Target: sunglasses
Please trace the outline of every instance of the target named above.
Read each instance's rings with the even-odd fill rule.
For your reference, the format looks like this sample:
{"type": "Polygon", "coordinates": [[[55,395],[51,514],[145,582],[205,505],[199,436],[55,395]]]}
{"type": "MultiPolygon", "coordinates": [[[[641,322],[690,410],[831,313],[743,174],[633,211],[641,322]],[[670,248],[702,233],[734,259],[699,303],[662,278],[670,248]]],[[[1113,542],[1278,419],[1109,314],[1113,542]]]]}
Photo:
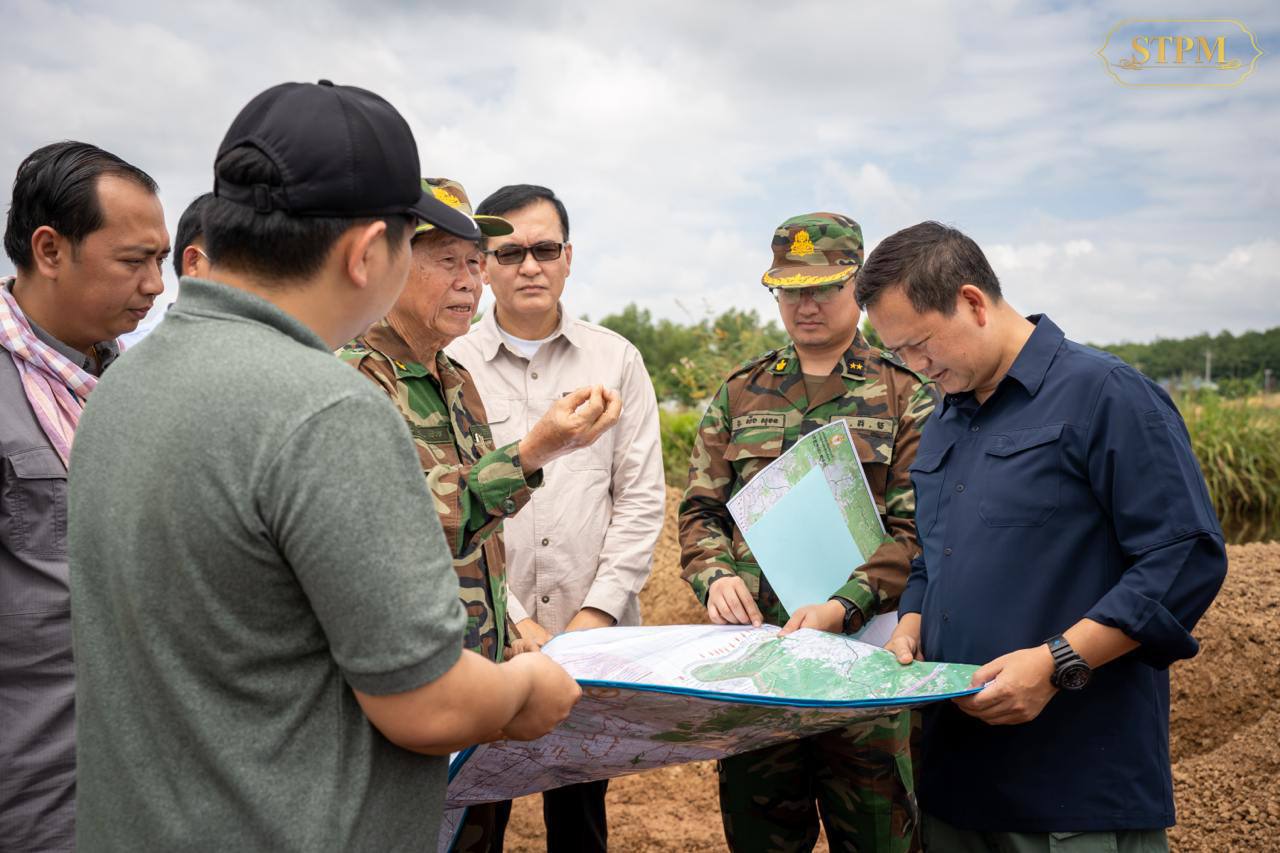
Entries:
{"type": "Polygon", "coordinates": [[[771,287],[770,290],[777,301],[789,304],[799,304],[807,296],[811,297],[817,304],[823,304],[831,302],[846,284],[842,283],[830,284],[811,287],[793,288],[771,287]]]}
{"type": "Polygon", "coordinates": [[[542,241],[527,247],[511,244],[486,252],[494,258],[500,265],[517,265],[523,262],[527,254],[531,253],[536,261],[542,262],[553,261],[560,257],[566,244],[562,242],[542,241]]]}

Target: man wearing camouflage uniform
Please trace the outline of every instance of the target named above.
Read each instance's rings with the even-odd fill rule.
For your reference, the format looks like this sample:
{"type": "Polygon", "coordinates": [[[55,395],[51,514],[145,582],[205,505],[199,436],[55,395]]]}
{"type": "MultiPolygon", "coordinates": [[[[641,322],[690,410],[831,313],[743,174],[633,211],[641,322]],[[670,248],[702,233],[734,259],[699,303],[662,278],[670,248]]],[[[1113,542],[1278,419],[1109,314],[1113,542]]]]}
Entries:
{"type": "MultiPolygon", "coordinates": [[[[908,472],[924,423],[936,403],[925,381],[887,353],[870,347],[858,329],[859,314],[851,282],[864,257],[859,224],[839,214],[817,213],[789,218],[773,236],[774,265],[762,278],[774,294],[792,343],[745,364],[728,377],[709,405],[695,439],[688,486],[678,514],[683,573],[716,624],[778,624],[786,633],[802,627],[852,634],[878,613],[893,611],[908,576],[910,560],[919,553],[914,522],[914,497],[908,472]],[[804,435],[835,420],[846,420],[887,532],[881,545],[864,566],[850,566],[850,579],[825,602],[814,602],[788,615],[725,508],[729,499],[750,479],[804,435]]],[[[909,748],[910,714],[903,712],[827,733],[728,758],[719,763],[720,802],[727,841],[732,850],[769,851],[810,850],[817,839],[819,814],[833,850],[904,851],[910,847],[916,816],[909,748]]]]}
{"type": "MultiPolygon", "coordinates": [[[[409,426],[452,556],[467,617],[463,646],[496,662],[526,649],[514,632],[507,610],[502,522],[529,502],[531,490],[542,485],[542,467],[558,456],[591,443],[618,419],[617,395],[597,387],[580,389],[562,398],[523,439],[495,448],[483,403],[468,372],[444,353],[444,346],[467,331],[480,297],[484,257],[478,243],[453,236],[424,223],[415,232],[411,271],[404,292],[388,316],[339,351],[338,355],[380,386],[401,411],[409,426]]],[[[469,808],[455,850],[501,850],[501,836],[495,837],[491,806],[469,808]]],[[[471,207],[460,183],[441,178],[423,180],[424,188],[440,200],[471,215],[471,207]]],[[[513,226],[500,217],[475,216],[480,231],[487,236],[510,234],[513,226]]]]}

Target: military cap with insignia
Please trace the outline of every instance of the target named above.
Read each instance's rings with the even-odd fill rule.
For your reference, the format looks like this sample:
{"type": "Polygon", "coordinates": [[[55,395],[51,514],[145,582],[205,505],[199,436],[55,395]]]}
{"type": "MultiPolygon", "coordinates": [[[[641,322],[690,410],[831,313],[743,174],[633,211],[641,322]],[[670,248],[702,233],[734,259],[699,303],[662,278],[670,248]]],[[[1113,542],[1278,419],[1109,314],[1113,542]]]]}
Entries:
{"type": "Polygon", "coordinates": [[[847,282],[856,274],[864,259],[863,237],[859,224],[845,215],[825,212],[818,212],[791,217],[776,229],[772,241],[773,263],[761,280],[769,288],[800,288],[847,282]]]}

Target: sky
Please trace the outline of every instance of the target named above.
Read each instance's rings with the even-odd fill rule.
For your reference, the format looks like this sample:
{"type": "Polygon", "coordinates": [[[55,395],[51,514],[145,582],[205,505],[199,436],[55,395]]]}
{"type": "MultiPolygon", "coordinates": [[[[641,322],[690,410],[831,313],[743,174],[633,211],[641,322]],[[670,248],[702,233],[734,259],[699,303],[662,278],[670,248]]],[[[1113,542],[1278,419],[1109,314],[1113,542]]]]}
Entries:
{"type": "MultiPolygon", "coordinates": [[[[775,316],[777,308],[761,284],[774,228],[793,215],[820,210],[842,212],[861,223],[868,249],[900,228],[931,218],[956,226],[983,246],[1012,305],[1024,313],[1046,312],[1075,340],[1112,343],[1280,326],[1280,7],[1273,2],[1209,3],[873,2],[485,2],[206,2],[201,4],[0,0],[5,128],[0,137],[0,178],[7,186],[23,157],[46,142],[69,138],[96,143],[146,170],[159,182],[170,231],[190,199],[211,188],[213,155],[231,119],[255,94],[281,81],[329,79],[375,90],[403,112],[414,132],[424,174],[460,179],[475,203],[505,183],[535,183],[552,187],[568,206],[575,255],[564,303],[573,314],[597,320],[634,302],[658,317],[689,323],[736,306],[775,316]],[[1117,84],[1096,54],[1110,30],[1129,18],[1239,19],[1265,52],[1248,78],[1233,88],[1133,88],[1117,84]]],[[[170,268],[152,323],[178,289],[170,268]]]]}

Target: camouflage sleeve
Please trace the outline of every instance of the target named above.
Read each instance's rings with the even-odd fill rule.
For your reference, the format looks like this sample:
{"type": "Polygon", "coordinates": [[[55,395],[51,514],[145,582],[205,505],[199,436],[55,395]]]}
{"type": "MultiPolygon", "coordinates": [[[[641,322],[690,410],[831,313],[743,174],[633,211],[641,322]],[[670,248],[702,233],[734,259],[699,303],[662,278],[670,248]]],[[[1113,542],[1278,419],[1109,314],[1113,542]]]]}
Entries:
{"type": "Polygon", "coordinates": [[[864,623],[877,614],[894,610],[905,587],[911,570],[911,562],[920,552],[915,524],[915,501],[908,468],[914,459],[924,425],[936,405],[935,386],[914,380],[903,384],[899,395],[907,398],[902,404],[885,489],[886,533],[882,543],[867,561],[835,595],[851,601],[862,615],[864,623]]]}
{"type": "Polygon", "coordinates": [[[529,502],[533,489],[542,486],[543,474],[540,470],[526,478],[522,470],[518,454],[518,442],[513,442],[482,456],[468,471],[464,470],[465,493],[462,497],[465,518],[464,553],[482,542],[507,517],[513,515],[529,502]]]}
{"type": "Polygon", "coordinates": [[[678,511],[678,533],[681,550],[682,575],[705,607],[710,584],[723,577],[736,575],[732,553],[732,519],[726,505],[734,486],[735,473],[723,454],[730,439],[728,389],[726,382],[711,401],[698,427],[691,456],[689,482],[678,511]]]}

